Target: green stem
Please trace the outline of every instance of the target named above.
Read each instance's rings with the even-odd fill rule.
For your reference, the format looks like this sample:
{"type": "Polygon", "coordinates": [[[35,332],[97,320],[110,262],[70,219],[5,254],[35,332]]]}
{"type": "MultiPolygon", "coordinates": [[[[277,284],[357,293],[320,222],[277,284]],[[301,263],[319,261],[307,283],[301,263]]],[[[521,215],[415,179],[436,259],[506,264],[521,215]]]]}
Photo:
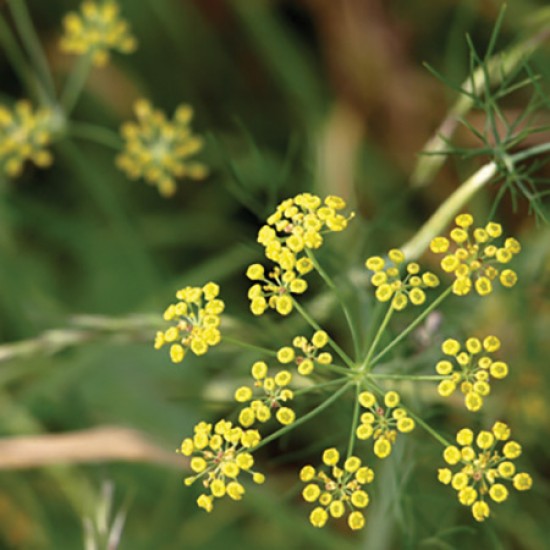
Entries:
{"type": "Polygon", "coordinates": [[[370,346],[366,356],[360,368],[363,371],[368,372],[372,367],[370,363],[371,359],[382,336],[393,314],[394,310],[393,306],[391,303],[382,322],[379,327],[377,332],[370,346]]]}
{"type": "Polygon", "coordinates": [[[358,360],[360,352],[359,347],[359,337],[356,324],[353,320],[351,313],[340,291],[331,278],[322,267],[315,257],[312,251],[306,248],[306,253],[308,257],[312,262],[315,268],[327,285],[334,293],[341,307],[348,324],[352,338],[354,350],[355,360],[358,360]]]}
{"type": "Polygon", "coordinates": [[[430,426],[423,420],[409,409],[405,407],[408,415],[413,418],[415,422],[423,428],[439,442],[446,447],[453,444],[449,442],[434,429],[430,426]]]}
{"type": "Polygon", "coordinates": [[[317,415],[327,408],[346,392],[353,383],[352,382],[348,382],[342,386],[342,387],[314,409],[300,417],[291,424],[287,426],[285,426],[271,434],[265,438],[255,447],[249,450],[253,452],[288,432],[296,428],[317,415]]]}
{"type": "Polygon", "coordinates": [[[294,391],[294,397],[295,397],[311,392],[315,390],[323,389],[337,384],[341,384],[348,380],[348,377],[341,377],[341,378],[318,384],[313,384],[309,387],[294,391]]]}
{"type": "MultiPolygon", "coordinates": [[[[408,407],[405,407],[401,402],[400,406],[406,410],[408,415],[419,425],[421,426],[437,440],[445,446],[452,445],[448,441],[429,425],[417,415],[411,411],[408,407]]],[[[382,396],[384,393],[380,387],[376,383],[372,382],[369,385],[375,392],[382,396]]]]}
{"type": "Polygon", "coordinates": [[[546,142],[532,147],[523,151],[517,153],[508,157],[512,163],[517,163],[522,161],[533,156],[538,155],[542,153],[550,152],[550,142],[546,142]]]}
{"type": "Polygon", "coordinates": [[[249,349],[262,353],[266,355],[275,356],[277,355],[277,351],[266,348],[245,342],[235,338],[229,336],[223,335],[222,338],[223,341],[233,344],[242,348],[249,349]]]}
{"type": "Polygon", "coordinates": [[[340,374],[346,375],[348,378],[350,374],[350,369],[347,367],[345,367],[337,365],[329,364],[331,365],[323,365],[319,364],[319,370],[315,372],[321,372],[326,369],[335,373],[340,374]]]}
{"type": "Polygon", "coordinates": [[[113,318],[93,315],[95,316],[79,316],[71,320],[73,326],[59,329],[50,329],[34,338],[1,344],[0,349],[0,364],[21,358],[32,358],[38,356],[52,355],[67,349],[92,342],[101,338],[119,338],[123,336],[131,340],[141,341],[152,338],[152,334],[155,329],[161,328],[162,324],[158,316],[138,315],[121,318],[113,318]]]}
{"type": "Polygon", "coordinates": [[[37,72],[41,78],[51,99],[55,98],[56,93],[53,79],[47,59],[29,14],[26,4],[24,0],[9,0],[9,5],[15,24],[30,58],[34,64],[37,72]]]}
{"type": "Polygon", "coordinates": [[[356,382],[356,393],[354,403],[352,422],[347,452],[347,459],[352,455],[355,443],[357,426],[358,425],[360,406],[359,399],[359,395],[361,391],[361,384],[356,382]]]}
{"type": "Polygon", "coordinates": [[[393,340],[379,353],[373,358],[370,364],[373,366],[385,355],[390,351],[411,332],[435,309],[439,306],[442,302],[452,291],[452,286],[450,286],[427,308],[403,331],[393,340]]]}
{"type": "MultiPolygon", "coordinates": [[[[376,328],[381,319],[384,303],[374,299],[374,305],[371,309],[372,313],[369,320],[369,325],[366,332],[364,339],[365,344],[363,347],[361,355],[366,356],[368,350],[369,344],[374,337],[376,328]]],[[[368,283],[368,279],[369,278],[365,279],[365,283],[368,283]]],[[[364,277],[364,272],[360,274],[364,277]]]]}
{"type": "Polygon", "coordinates": [[[80,57],[74,66],[72,71],[67,80],[61,96],[60,102],[67,116],[71,113],[81,94],[88,78],[92,64],[92,58],[89,53],[80,57]]]}
{"type": "MultiPolygon", "coordinates": [[[[311,327],[318,331],[323,329],[318,324],[305,310],[294,298],[292,298],[294,306],[297,310],[311,327]]],[[[350,369],[354,369],[355,367],[354,363],[335,341],[329,336],[329,342],[334,350],[346,364],[350,369]]]]}
{"type": "Polygon", "coordinates": [[[5,20],[0,13],[0,43],[9,61],[12,68],[22,82],[30,97],[36,98],[42,105],[50,105],[50,100],[41,82],[38,80],[28,64],[24,54],[5,20]]]}
{"type": "Polygon", "coordinates": [[[73,137],[79,138],[94,142],[120,152],[123,144],[121,137],[115,132],[107,128],[100,126],[84,122],[76,122],[72,121],[68,127],[68,133],[73,137]]]}
{"type": "MultiPolygon", "coordinates": [[[[479,190],[489,183],[498,172],[497,162],[491,162],[484,165],[458,188],[455,192],[450,195],[431,217],[409,241],[405,244],[401,248],[407,259],[412,260],[420,256],[428,246],[431,240],[443,231],[450,221],[479,190]]],[[[547,142],[503,158],[508,161],[509,169],[512,169],[514,164],[533,156],[550,151],[550,143],[547,142]]]]}
{"type": "Polygon", "coordinates": [[[373,373],[369,373],[368,377],[373,379],[386,380],[398,380],[421,381],[440,381],[449,377],[444,375],[409,375],[393,374],[373,373]]]}
{"type": "Polygon", "coordinates": [[[433,136],[425,145],[423,149],[424,153],[430,153],[430,155],[421,155],[412,173],[411,180],[413,187],[422,187],[429,183],[445,161],[446,157],[443,152],[448,146],[448,142],[456,129],[460,120],[471,110],[475,103],[475,99],[467,93],[479,96],[489,87],[493,87],[506,79],[516,68],[519,64],[524,62],[526,58],[548,39],[549,34],[547,24],[545,24],[536,35],[525,40],[503,52],[498,52],[476,69],[464,82],[461,87],[465,94],[460,95],[433,136]],[[490,82],[486,83],[486,76],[490,82]]]}
{"type": "Polygon", "coordinates": [[[494,162],[489,162],[482,167],[463,183],[444,201],[430,218],[410,240],[400,248],[408,260],[413,260],[419,257],[426,249],[432,239],[443,231],[451,220],[468,202],[474,194],[490,182],[497,172],[497,164],[494,162]]]}

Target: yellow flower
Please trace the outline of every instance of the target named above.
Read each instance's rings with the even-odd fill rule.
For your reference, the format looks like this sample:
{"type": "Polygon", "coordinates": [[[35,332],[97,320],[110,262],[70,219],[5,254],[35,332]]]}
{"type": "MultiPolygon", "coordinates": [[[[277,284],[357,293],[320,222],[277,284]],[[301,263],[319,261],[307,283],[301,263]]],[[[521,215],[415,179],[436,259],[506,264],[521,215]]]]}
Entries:
{"type": "Polygon", "coordinates": [[[472,506],[472,514],[475,519],[480,522],[485,520],[490,514],[490,510],[488,504],[484,501],[476,501],[472,506]]]}
{"type": "Polygon", "coordinates": [[[12,111],[0,104],[0,174],[4,173],[9,177],[15,178],[21,174],[25,162],[30,161],[40,168],[51,166],[53,160],[50,152],[45,149],[50,144],[54,123],[54,117],[51,110],[42,108],[34,111],[28,101],[23,100],[16,103],[12,111]]]}
{"type": "Polygon", "coordinates": [[[328,518],[328,515],[325,509],[318,507],[311,512],[310,516],[310,520],[311,524],[315,527],[321,528],[325,525],[328,518]]]}
{"type": "Polygon", "coordinates": [[[180,363],[184,358],[188,348],[196,355],[202,355],[207,352],[209,348],[218,344],[222,338],[219,328],[221,322],[220,315],[224,309],[224,302],[217,298],[220,286],[211,282],[202,287],[186,287],[176,292],[177,303],[170,305],[164,312],[164,321],[176,323],[164,331],[157,332],[154,345],[155,349],[159,349],[165,345],[170,343],[170,358],[175,363],[180,363]]]}
{"type": "Polygon", "coordinates": [[[193,438],[185,438],[179,451],[186,456],[191,456],[190,465],[195,475],[185,479],[185,484],[190,485],[200,479],[202,486],[211,494],[205,493],[200,495],[197,501],[198,506],[210,512],[215,498],[221,498],[227,495],[234,500],[240,500],[244,493],[244,487],[236,479],[244,472],[250,475],[255,483],[264,483],[264,475],[253,471],[254,460],[252,455],[248,449],[258,444],[260,440],[260,436],[256,430],[244,430],[240,427],[236,427],[229,421],[221,420],[213,426],[209,423],[201,422],[195,426],[193,438]]]}
{"type": "Polygon", "coordinates": [[[250,427],[255,421],[266,422],[272,417],[271,410],[275,411],[275,417],[282,425],[288,425],[295,421],[295,414],[293,410],[283,404],[293,399],[294,393],[288,387],[292,380],[292,374],[287,370],[279,370],[276,374],[269,376],[269,368],[265,362],[260,361],[253,364],[251,374],[254,381],[252,387],[246,386],[239,387],[235,393],[235,400],[240,403],[250,403],[239,413],[239,422],[244,427],[250,427]],[[261,395],[255,395],[255,390],[259,391],[261,395]]]}
{"type": "Polygon", "coordinates": [[[520,445],[513,441],[508,441],[501,449],[499,443],[508,439],[510,435],[510,428],[504,422],[496,422],[490,431],[480,431],[475,438],[472,430],[465,428],[457,433],[456,439],[461,449],[453,445],[446,447],[443,454],[444,460],[451,465],[459,464],[460,470],[454,474],[447,468],[440,469],[438,473],[438,480],[445,484],[450,484],[457,491],[459,500],[463,505],[471,506],[473,517],[478,521],[484,521],[490,514],[490,508],[486,497],[499,504],[508,498],[509,492],[503,481],[511,482],[517,490],[528,490],[532,484],[531,477],[526,473],[516,474],[515,465],[509,460],[520,455],[520,445]],[[474,440],[478,450],[473,449],[474,440]]]}
{"type": "Polygon", "coordinates": [[[191,132],[190,125],[193,114],[192,108],[187,105],[179,105],[172,120],[168,120],[162,111],[153,108],[147,100],[141,99],[136,102],[134,107],[137,117],[137,122],[125,122],[120,129],[125,142],[124,150],[116,159],[117,166],[131,179],[143,178],[147,183],[157,186],[161,195],[168,197],[176,192],[176,179],[187,177],[191,179],[200,180],[207,176],[208,171],[204,164],[188,159],[203,149],[203,140],[191,132]]]}
{"type": "Polygon", "coordinates": [[[263,314],[269,308],[274,309],[280,314],[284,316],[288,315],[293,309],[294,305],[290,294],[302,294],[307,288],[307,282],[303,279],[297,278],[293,270],[282,272],[280,268],[276,267],[265,276],[263,267],[258,264],[252,264],[247,271],[247,276],[255,281],[262,281],[255,284],[249,289],[248,296],[250,300],[250,309],[253,314],[258,316],[263,314]]]}
{"type": "Polygon", "coordinates": [[[468,338],[464,344],[454,339],[448,339],[444,341],[441,348],[444,354],[454,358],[454,363],[449,360],[441,360],[436,365],[436,373],[447,377],[438,384],[438,393],[444,397],[451,396],[458,386],[465,397],[464,402],[469,411],[477,411],[482,408],[483,398],[489,394],[491,378],[500,379],[505,377],[508,373],[508,365],[501,361],[493,361],[490,355],[500,348],[500,341],[495,335],[489,335],[482,340],[474,337],[468,338]]]}
{"type": "Polygon", "coordinates": [[[303,376],[307,376],[313,372],[316,365],[327,365],[332,363],[332,356],[329,352],[320,352],[329,343],[329,336],[325,331],[319,330],[313,334],[311,341],[303,336],[298,336],[293,339],[292,344],[293,347],[285,346],[279,349],[277,353],[277,358],[281,364],[288,364],[294,362],[297,366],[298,373],[303,376]]]}
{"type": "Polygon", "coordinates": [[[473,287],[480,296],[489,295],[493,290],[493,282],[498,279],[503,286],[508,287],[514,286],[517,280],[517,274],[511,269],[504,269],[499,275],[499,265],[507,264],[521,249],[519,242],[513,238],[507,238],[502,247],[497,247],[493,241],[502,236],[502,227],[498,223],[490,222],[484,227],[479,227],[472,230],[473,218],[468,214],[461,214],[455,218],[456,227],[450,231],[450,240],[444,237],[437,237],[430,243],[430,249],[437,254],[446,254],[441,261],[441,266],[444,271],[454,274],[456,278],[453,284],[453,292],[458,296],[468,295],[473,287]],[[454,250],[449,253],[451,242],[454,242],[454,250]]]}
{"type": "Polygon", "coordinates": [[[358,439],[366,440],[373,436],[374,442],[374,453],[380,458],[386,458],[391,454],[392,446],[396,439],[398,432],[407,433],[413,430],[415,426],[414,420],[407,416],[406,409],[399,407],[400,399],[399,393],[391,390],[385,394],[382,402],[372,393],[368,391],[359,393],[359,404],[368,411],[362,414],[360,418],[361,421],[356,431],[358,439]]]}
{"type": "Polygon", "coordinates": [[[440,284],[437,276],[430,272],[420,273],[420,265],[413,261],[404,267],[405,258],[403,252],[397,249],[393,249],[388,252],[388,263],[381,256],[373,256],[368,258],[365,263],[366,268],[374,272],[370,280],[376,290],[375,295],[378,301],[383,302],[391,301],[393,308],[399,311],[403,309],[410,303],[417,306],[422,305],[426,300],[425,289],[434,288],[440,284]]]}
{"type": "Polygon", "coordinates": [[[318,503],[309,516],[311,524],[316,527],[323,527],[330,517],[337,518],[343,517],[347,510],[349,513],[347,520],[349,527],[354,530],[360,529],[364,526],[365,520],[362,510],[369,505],[369,495],[364,489],[364,485],[372,482],[375,473],[369,468],[361,465],[361,460],[355,456],[348,457],[345,461],[343,467],[338,467],[340,454],[334,447],[324,450],[322,461],[329,470],[328,474],[324,469],[317,470],[311,465],[304,466],[300,472],[300,479],[307,484],[302,491],[302,496],[307,503],[318,503]]]}
{"type": "Polygon", "coordinates": [[[320,197],[307,193],[302,193],[279,204],[275,212],[268,217],[266,225],[262,226],[258,233],[257,241],[264,247],[266,257],[275,263],[276,267],[266,276],[263,267],[259,264],[252,264],[247,271],[247,278],[261,283],[254,284],[249,293],[251,311],[256,315],[261,315],[269,307],[284,315],[290,314],[294,306],[289,294],[303,294],[309,286],[303,276],[313,269],[314,265],[307,255],[307,251],[319,248],[324,242],[323,235],[329,232],[336,232],[344,230],[352,216],[346,217],[338,212],[346,207],[343,199],[331,195],[323,201],[320,197]]]}
{"type": "Polygon", "coordinates": [[[295,358],[295,354],[294,350],[290,347],[283,347],[278,350],[277,355],[277,360],[281,363],[286,364],[292,362],[295,358]]]}
{"type": "Polygon", "coordinates": [[[115,50],[121,53],[128,54],[134,52],[137,46],[136,39],[132,36],[128,23],[120,17],[118,4],[111,0],[107,0],[103,2],[97,2],[86,0],[81,4],[80,13],[70,11],[63,19],[64,33],[60,42],[60,49],[67,53],[77,55],[90,55],[95,66],[104,66],[109,60],[111,51],[115,50]]]}
{"type": "Polygon", "coordinates": [[[203,508],[206,512],[211,512],[213,508],[213,498],[204,494],[202,494],[197,498],[197,503],[198,507],[203,508]]]}

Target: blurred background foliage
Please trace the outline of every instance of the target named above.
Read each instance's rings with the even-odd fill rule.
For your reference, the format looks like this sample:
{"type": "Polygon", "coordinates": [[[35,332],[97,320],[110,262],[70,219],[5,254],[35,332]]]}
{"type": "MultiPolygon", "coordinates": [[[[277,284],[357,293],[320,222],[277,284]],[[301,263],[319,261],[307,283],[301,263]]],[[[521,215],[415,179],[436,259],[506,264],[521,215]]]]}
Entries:
{"type": "MultiPolygon", "coordinates": [[[[502,4],[496,0],[395,1],[367,0],[119,0],[139,42],[139,51],[93,71],[72,118],[115,129],[131,117],[134,100],[143,96],[170,114],[182,102],[195,108],[194,129],[207,138],[203,158],[212,171],[205,182],[182,182],[170,201],[142,182],[131,182],[114,167],[114,151],[100,144],[65,135],[52,146],[56,162],[50,170],[27,169],[17,181],[2,184],[0,200],[0,339],[4,344],[34,338],[53,328],[83,330],[76,346],[45,345],[13,358],[0,356],[1,436],[55,434],[112,424],[138,430],[170,453],[198,420],[232,414],[231,393],[258,355],[223,344],[199,360],[190,356],[178,367],[152,348],[155,318],[138,329],[110,327],[86,332],[98,318],[74,315],[123,317],[161,313],[179,287],[217,281],[227,304],[228,330],[261,345],[280,346],[305,327],[297,320],[253,319],[247,312],[245,267],[262,256],[254,241],[258,227],[280,200],[302,191],[343,195],[359,214],[346,234],[335,236],[321,258],[354,302],[367,332],[373,313],[366,289],[346,284],[345,273],[368,256],[405,242],[449,194],[479,166],[478,160],[451,159],[427,187],[413,189],[409,180],[420,151],[457,95],[422,67],[425,61],[457,86],[469,72],[466,32],[482,56],[502,4]]],[[[209,516],[195,506],[198,488],[183,488],[184,467],[111,461],[79,465],[63,464],[28,470],[6,469],[0,475],[0,548],[83,548],[83,518],[98,514],[102,482],[113,482],[114,506],[127,514],[119,548],[143,549],[408,548],[496,548],[541,550],[548,547],[550,437],[549,430],[550,230],[530,217],[526,200],[516,206],[505,196],[497,216],[525,247],[517,266],[521,283],[511,292],[497,292],[487,299],[452,300],[442,309],[443,328],[416,335],[396,359],[405,367],[430,370],[444,336],[495,333],[505,342],[503,353],[512,367],[508,380],[497,385],[484,417],[487,423],[498,417],[507,420],[524,446],[523,468],[534,475],[533,491],[514,495],[483,526],[474,523],[449,489],[436,482],[434,471],[441,463],[441,448],[418,430],[378,470],[365,531],[351,535],[339,524],[317,531],[307,523],[308,508],[301,502],[296,471],[328,445],[345,444],[352,406],[337,408],[261,451],[258,461],[269,476],[265,487],[250,487],[241,503],[220,502],[209,516]]],[[[70,0],[27,1],[59,88],[75,61],[58,50],[61,17],[78,3],[70,0]]],[[[399,388],[433,425],[450,435],[470,419],[469,414],[439,402],[432,387],[413,388],[399,388]]],[[[545,0],[510,1],[496,50],[530,33],[529,20],[548,4],[545,0]]],[[[0,50],[0,98],[6,103],[23,95],[21,84],[0,50]]],[[[532,66],[546,92],[550,75],[548,42],[533,55],[532,66]]],[[[495,185],[476,197],[468,209],[485,220],[497,192],[495,185]]],[[[319,307],[325,325],[348,346],[338,314],[319,307]]],[[[511,115],[527,101],[521,94],[503,107],[511,115]]],[[[463,148],[480,145],[467,131],[457,137],[463,148]]],[[[469,123],[482,128],[483,113],[473,111],[469,123]]],[[[1,15],[9,19],[6,1],[0,2],[1,15]]],[[[538,114],[548,124],[548,110],[538,114]]]]}

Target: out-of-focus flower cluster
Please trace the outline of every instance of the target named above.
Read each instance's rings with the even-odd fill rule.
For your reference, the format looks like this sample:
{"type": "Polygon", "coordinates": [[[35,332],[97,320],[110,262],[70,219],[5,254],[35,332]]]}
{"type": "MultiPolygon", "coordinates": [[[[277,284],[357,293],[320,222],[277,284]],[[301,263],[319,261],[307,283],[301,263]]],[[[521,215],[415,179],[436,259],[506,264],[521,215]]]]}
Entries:
{"type": "Polygon", "coordinates": [[[69,12],[63,19],[64,33],[60,42],[60,49],[68,54],[83,55],[90,55],[94,65],[103,66],[107,64],[110,58],[110,52],[114,50],[126,54],[134,52],[138,43],[131,33],[128,23],[120,17],[118,3],[108,0],[103,2],[85,1],[80,8],[80,12],[69,12]]]}
{"type": "Polygon", "coordinates": [[[188,348],[196,355],[203,355],[208,351],[209,347],[217,345],[221,339],[219,328],[221,320],[220,316],[225,306],[223,301],[217,298],[219,291],[219,285],[209,282],[203,287],[186,287],[176,292],[177,303],[171,305],[164,311],[164,320],[176,323],[164,331],[157,331],[155,342],[155,349],[159,349],[166,344],[170,344],[170,357],[175,364],[182,361],[188,348]]]}
{"type": "Polygon", "coordinates": [[[203,140],[192,133],[190,124],[193,114],[192,108],[187,105],[179,105],[172,120],[168,120],[163,112],[155,108],[146,100],[142,99],[137,101],[134,107],[138,122],[126,122],[120,130],[125,141],[123,152],[117,156],[117,165],[131,179],[144,178],[147,183],[157,186],[161,195],[168,197],[176,192],[176,179],[187,177],[191,179],[200,180],[207,176],[208,172],[205,164],[189,159],[203,148],[203,140]]]}
{"type": "Polygon", "coordinates": [[[250,451],[253,447],[257,446],[261,439],[257,430],[245,430],[225,420],[220,420],[213,427],[211,423],[201,422],[195,426],[193,438],[185,438],[180,447],[180,452],[187,457],[191,457],[190,466],[195,474],[185,479],[185,484],[190,485],[200,479],[207,492],[200,495],[197,500],[198,506],[209,512],[213,509],[214,501],[227,495],[234,500],[241,500],[245,490],[243,486],[238,480],[240,473],[245,472],[251,476],[254,482],[260,484],[264,482],[265,478],[263,474],[253,471],[254,459],[250,451]]]}
{"type": "Polygon", "coordinates": [[[249,289],[250,309],[256,315],[261,315],[268,307],[274,309],[282,315],[288,315],[293,309],[291,294],[301,294],[307,290],[307,283],[303,276],[313,269],[314,265],[306,252],[322,247],[325,233],[343,231],[347,226],[350,218],[339,213],[346,207],[345,201],[339,197],[329,196],[323,200],[318,196],[307,193],[302,193],[281,203],[259,231],[257,240],[264,247],[266,257],[275,263],[276,267],[266,275],[264,268],[261,264],[252,264],[247,271],[247,277],[253,281],[259,281],[249,289]]]}
{"type": "Polygon", "coordinates": [[[493,283],[497,278],[504,287],[513,287],[517,280],[517,274],[512,270],[508,268],[500,270],[500,266],[508,264],[521,250],[521,246],[515,238],[511,237],[505,239],[503,246],[496,246],[495,241],[502,236],[502,228],[500,224],[491,221],[484,227],[479,227],[472,230],[473,218],[470,214],[461,214],[455,218],[456,227],[451,230],[449,239],[445,237],[437,237],[431,241],[430,248],[435,254],[446,254],[441,261],[441,267],[445,272],[454,274],[456,278],[453,284],[453,292],[460,296],[469,294],[473,286],[480,296],[484,296],[493,292],[493,283]],[[451,244],[455,246],[451,253],[451,244]]]}
{"type": "Polygon", "coordinates": [[[428,271],[421,274],[419,263],[411,262],[406,265],[405,274],[401,275],[400,268],[405,262],[405,257],[402,251],[393,248],[388,254],[389,263],[380,256],[369,257],[365,262],[365,266],[374,273],[369,281],[376,287],[376,298],[383,303],[391,300],[392,307],[399,311],[404,309],[409,302],[417,306],[422,305],[426,299],[425,289],[434,288],[439,285],[439,280],[436,275],[428,271]]]}
{"type": "Polygon", "coordinates": [[[329,474],[322,470],[317,470],[311,465],[304,466],[300,472],[300,479],[307,484],[302,491],[303,499],[310,503],[318,503],[309,516],[312,526],[320,528],[324,526],[330,517],[340,518],[347,514],[347,523],[351,529],[356,530],[363,528],[365,521],[363,510],[369,503],[369,496],[363,487],[373,481],[374,473],[370,468],[362,465],[361,459],[355,456],[350,456],[344,462],[343,467],[339,467],[340,455],[337,449],[329,448],[324,451],[322,458],[323,463],[331,469],[329,474]]]}
{"type": "Polygon", "coordinates": [[[443,353],[454,358],[454,362],[447,360],[440,360],[435,367],[439,375],[449,376],[438,384],[438,393],[444,397],[451,396],[458,386],[465,397],[465,406],[471,411],[478,411],[483,406],[483,398],[489,394],[491,389],[490,384],[491,378],[502,379],[508,375],[508,365],[502,361],[493,361],[489,355],[497,351],[500,347],[500,340],[495,336],[488,336],[482,340],[473,337],[466,340],[464,348],[456,339],[448,339],[443,342],[442,347],[443,353]]]}
{"type": "Polygon", "coordinates": [[[439,480],[445,484],[450,484],[457,492],[460,503],[466,506],[471,506],[472,514],[477,521],[484,521],[490,514],[490,508],[488,498],[497,503],[501,503],[508,498],[508,489],[503,481],[511,482],[515,489],[522,491],[530,489],[532,484],[531,476],[526,473],[517,473],[515,465],[512,461],[521,455],[521,447],[517,442],[510,440],[510,429],[505,423],[496,422],[490,431],[480,431],[476,437],[472,430],[465,428],[457,432],[456,441],[462,448],[453,445],[446,447],[443,454],[445,462],[451,466],[459,465],[460,470],[454,473],[448,468],[440,468],[439,473],[439,480]]]}
{"type": "Polygon", "coordinates": [[[53,160],[52,154],[45,148],[50,144],[53,120],[52,110],[43,108],[34,110],[28,101],[23,100],[16,103],[12,110],[0,105],[0,171],[11,177],[17,177],[22,171],[25,162],[29,161],[42,168],[50,166],[53,160]]]}

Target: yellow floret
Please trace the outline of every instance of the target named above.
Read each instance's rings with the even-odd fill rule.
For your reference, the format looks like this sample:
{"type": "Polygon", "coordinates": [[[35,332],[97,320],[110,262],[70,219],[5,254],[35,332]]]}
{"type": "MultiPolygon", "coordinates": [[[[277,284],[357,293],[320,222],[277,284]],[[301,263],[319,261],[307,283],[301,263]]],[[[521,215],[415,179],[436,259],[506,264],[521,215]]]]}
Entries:
{"type": "Polygon", "coordinates": [[[97,3],[90,0],[86,0],[81,6],[80,13],[72,12],[68,13],[63,20],[64,32],[60,42],[60,47],[64,52],[76,55],[90,55],[94,65],[103,66],[109,61],[110,51],[114,50],[127,54],[135,51],[137,44],[136,39],[131,34],[128,23],[120,18],[118,5],[113,0],[108,0],[102,3],[97,3]]]}
{"type": "Polygon", "coordinates": [[[146,182],[157,186],[161,195],[168,197],[176,192],[176,180],[185,177],[197,180],[204,179],[207,175],[207,167],[188,158],[199,152],[203,146],[203,140],[192,134],[189,126],[192,112],[189,106],[180,106],[172,120],[168,120],[162,112],[153,108],[146,100],[139,100],[134,106],[138,121],[125,123],[121,129],[125,144],[124,150],[116,159],[117,166],[131,179],[143,178],[146,182]],[[185,117],[179,116],[183,108],[189,114],[185,117]]]}

